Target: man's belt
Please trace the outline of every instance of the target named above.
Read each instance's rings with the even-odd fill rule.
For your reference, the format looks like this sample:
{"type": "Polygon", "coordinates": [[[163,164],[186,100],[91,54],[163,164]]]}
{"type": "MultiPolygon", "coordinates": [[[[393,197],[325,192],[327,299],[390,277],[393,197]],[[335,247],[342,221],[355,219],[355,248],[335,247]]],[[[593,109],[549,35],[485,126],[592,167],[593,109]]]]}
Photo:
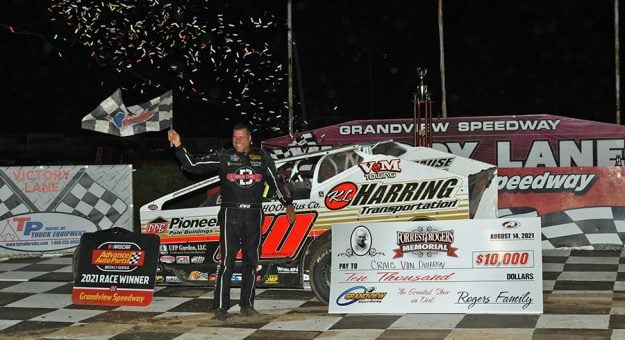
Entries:
{"type": "Polygon", "coordinates": [[[258,203],[231,203],[225,202],[221,204],[221,207],[231,208],[244,209],[260,209],[262,208],[262,204],[258,203]]]}

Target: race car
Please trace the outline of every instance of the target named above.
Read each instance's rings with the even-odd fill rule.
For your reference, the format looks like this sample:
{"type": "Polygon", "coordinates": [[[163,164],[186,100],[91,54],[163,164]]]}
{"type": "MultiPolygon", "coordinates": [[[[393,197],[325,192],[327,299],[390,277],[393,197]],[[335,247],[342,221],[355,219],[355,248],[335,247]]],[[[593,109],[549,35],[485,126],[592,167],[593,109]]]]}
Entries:
{"type": "MultiPolygon", "coordinates": [[[[307,276],[313,292],[320,301],[327,303],[330,289],[331,229],[333,224],[358,221],[367,222],[429,220],[450,220],[476,218],[495,218],[497,211],[496,166],[425,147],[416,147],[392,141],[383,141],[378,143],[350,145],[276,160],[276,167],[294,201],[297,216],[294,224],[289,224],[282,204],[267,190],[262,208],[265,215],[263,223],[260,258],[256,279],[258,287],[303,288],[307,276]]],[[[219,178],[215,176],[163,196],[142,206],[140,212],[142,233],[160,235],[160,251],[156,283],[168,285],[214,285],[217,262],[220,257],[218,216],[219,206],[219,178]],[[182,200],[196,193],[209,196],[200,207],[168,208],[171,202],[182,200]]],[[[231,282],[236,286],[242,278],[236,269],[231,282]]]]}

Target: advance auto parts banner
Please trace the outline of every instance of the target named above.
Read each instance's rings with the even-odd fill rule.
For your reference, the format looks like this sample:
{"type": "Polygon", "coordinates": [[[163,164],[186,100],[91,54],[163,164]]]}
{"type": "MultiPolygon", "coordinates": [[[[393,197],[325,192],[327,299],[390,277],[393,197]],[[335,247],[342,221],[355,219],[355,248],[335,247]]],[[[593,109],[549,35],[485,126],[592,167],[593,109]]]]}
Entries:
{"type": "Polygon", "coordinates": [[[540,244],[540,220],[536,218],[519,218],[515,219],[486,219],[384,223],[349,223],[333,225],[332,232],[331,288],[329,302],[329,313],[521,313],[534,314],[543,312],[542,271],[542,252],[540,244]]]}
{"type": "Polygon", "coordinates": [[[117,227],[132,229],[132,165],[102,165],[100,166],[58,166],[0,167],[0,257],[31,254],[52,253],[70,253],[79,243],[81,236],[85,233],[117,227]]]}
{"type": "Polygon", "coordinates": [[[563,247],[577,247],[599,249],[623,248],[625,236],[625,168],[617,166],[605,167],[527,168],[498,168],[498,194],[499,217],[539,216],[541,220],[544,249],[563,247]]]}
{"type": "MultiPolygon", "coordinates": [[[[500,167],[529,167],[610,166],[615,164],[616,154],[622,154],[625,147],[625,126],[552,115],[516,115],[514,116],[497,116],[434,118],[432,124],[433,148],[442,151],[496,165],[500,167]]],[[[272,151],[273,155],[277,158],[291,154],[299,154],[347,144],[371,142],[390,139],[410,144],[414,141],[413,119],[388,119],[386,120],[356,120],[304,132],[294,138],[286,136],[263,141],[263,147],[272,151]]]]}

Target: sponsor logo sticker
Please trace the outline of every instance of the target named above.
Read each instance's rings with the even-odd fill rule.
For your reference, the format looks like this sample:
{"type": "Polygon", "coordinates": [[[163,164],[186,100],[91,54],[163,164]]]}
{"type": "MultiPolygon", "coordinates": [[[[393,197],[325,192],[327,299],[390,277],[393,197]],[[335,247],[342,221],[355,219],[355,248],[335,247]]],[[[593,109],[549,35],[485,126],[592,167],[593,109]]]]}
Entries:
{"type": "Polygon", "coordinates": [[[356,184],[349,182],[345,182],[337,185],[330,190],[326,196],[324,202],[327,208],[331,210],[338,210],[343,208],[350,204],[356,194],[357,190],[356,184]]]}

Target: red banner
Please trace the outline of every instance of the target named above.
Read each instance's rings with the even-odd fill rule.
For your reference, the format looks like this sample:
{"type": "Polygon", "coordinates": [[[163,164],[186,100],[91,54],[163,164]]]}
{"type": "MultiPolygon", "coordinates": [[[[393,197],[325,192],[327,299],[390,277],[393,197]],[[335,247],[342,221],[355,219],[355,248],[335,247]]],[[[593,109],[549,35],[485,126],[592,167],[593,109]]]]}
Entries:
{"type": "Polygon", "coordinates": [[[541,216],[556,212],[579,208],[615,206],[625,206],[625,170],[621,167],[587,167],[573,168],[498,168],[498,174],[499,188],[498,203],[499,208],[532,207],[541,216]]]}
{"type": "MultiPolygon", "coordinates": [[[[497,116],[434,118],[432,122],[433,148],[439,150],[497,165],[499,167],[532,167],[611,166],[615,164],[616,155],[622,155],[625,144],[625,126],[550,115],[514,115],[512,116],[497,116]]],[[[414,131],[412,119],[388,119],[386,120],[356,120],[307,131],[291,137],[290,135],[263,141],[263,147],[270,150],[281,149],[280,155],[284,155],[286,148],[291,155],[348,144],[371,142],[391,139],[413,145],[414,131]]]]}

